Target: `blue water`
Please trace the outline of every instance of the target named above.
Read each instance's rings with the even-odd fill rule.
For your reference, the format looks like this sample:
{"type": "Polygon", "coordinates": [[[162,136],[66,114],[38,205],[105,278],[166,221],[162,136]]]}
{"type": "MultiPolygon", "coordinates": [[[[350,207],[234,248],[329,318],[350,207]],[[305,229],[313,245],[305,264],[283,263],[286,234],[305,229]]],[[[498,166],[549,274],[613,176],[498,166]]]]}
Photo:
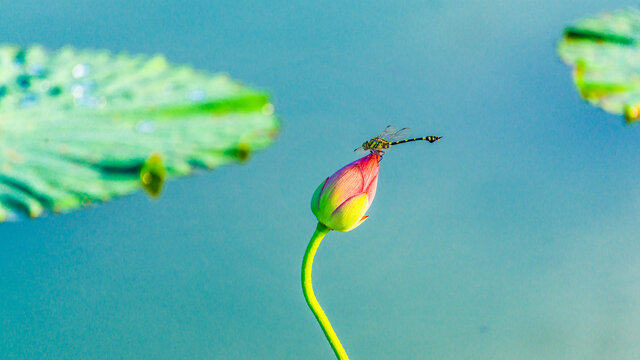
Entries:
{"type": "Polygon", "coordinates": [[[271,90],[284,125],[278,142],[246,163],[170,182],[158,202],[141,193],[77,212],[0,226],[0,359],[330,359],[332,352],[301,295],[299,263],[316,224],[308,205],[313,191],[324,178],[355,158],[351,150],[389,124],[412,127],[415,135],[442,135],[441,142],[402,145],[385,155],[370,219],[351,233],[330,233],[317,253],[313,276],[316,293],[352,359],[637,359],[640,352],[640,166],[640,127],[622,126],[622,119],[583,103],[570,81],[570,69],[559,61],[554,50],[564,25],[578,18],[631,4],[623,1],[390,1],[333,2],[301,1],[42,1],[0,2],[2,41],[21,44],[40,43],[53,50],[63,45],[165,55],[172,61],[212,71],[224,71],[248,83],[271,90]]]}

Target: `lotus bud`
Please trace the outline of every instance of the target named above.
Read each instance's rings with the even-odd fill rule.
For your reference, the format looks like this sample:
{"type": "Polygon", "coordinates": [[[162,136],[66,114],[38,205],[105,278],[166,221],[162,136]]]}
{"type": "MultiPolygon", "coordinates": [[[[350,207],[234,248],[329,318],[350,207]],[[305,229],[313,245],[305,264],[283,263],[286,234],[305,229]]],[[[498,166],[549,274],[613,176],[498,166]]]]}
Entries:
{"type": "Polygon", "coordinates": [[[378,153],[372,153],[345,166],[321,183],[314,193],[311,202],[311,208],[318,221],[330,229],[342,232],[351,231],[369,217],[365,213],[369,208],[375,196],[378,178],[379,164],[381,157],[378,153]]]}

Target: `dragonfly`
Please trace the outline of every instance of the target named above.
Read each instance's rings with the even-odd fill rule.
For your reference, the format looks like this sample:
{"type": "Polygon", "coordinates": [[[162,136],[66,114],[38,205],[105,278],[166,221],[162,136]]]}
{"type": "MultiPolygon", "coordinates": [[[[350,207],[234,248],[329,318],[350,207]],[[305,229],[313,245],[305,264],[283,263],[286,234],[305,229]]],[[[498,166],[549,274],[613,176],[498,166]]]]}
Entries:
{"type": "Polygon", "coordinates": [[[361,146],[354,150],[354,152],[359,154],[367,152],[373,153],[384,154],[384,150],[388,149],[392,146],[404,143],[415,141],[424,140],[432,143],[441,139],[439,136],[429,136],[409,139],[405,139],[410,135],[411,129],[409,128],[403,128],[397,131],[396,127],[389,125],[376,137],[364,142],[361,146]]]}

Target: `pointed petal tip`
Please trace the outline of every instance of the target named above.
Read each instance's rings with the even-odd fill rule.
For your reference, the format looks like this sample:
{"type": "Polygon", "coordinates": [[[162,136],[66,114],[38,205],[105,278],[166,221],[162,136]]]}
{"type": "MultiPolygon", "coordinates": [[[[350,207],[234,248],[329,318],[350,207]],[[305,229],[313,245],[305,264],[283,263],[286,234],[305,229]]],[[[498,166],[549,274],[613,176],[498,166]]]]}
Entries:
{"type": "Polygon", "coordinates": [[[362,224],[368,217],[369,219],[369,215],[364,215],[361,219],[357,221],[355,225],[348,229],[343,231],[343,232],[350,231],[356,228],[362,224]]]}

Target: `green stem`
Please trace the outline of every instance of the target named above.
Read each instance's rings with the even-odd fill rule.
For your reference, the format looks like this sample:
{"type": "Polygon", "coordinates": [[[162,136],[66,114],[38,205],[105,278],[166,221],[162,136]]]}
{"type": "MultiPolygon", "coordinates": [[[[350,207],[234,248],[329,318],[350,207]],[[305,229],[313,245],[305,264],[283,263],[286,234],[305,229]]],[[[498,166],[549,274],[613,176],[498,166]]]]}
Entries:
{"type": "Polygon", "coordinates": [[[343,360],[348,360],[348,357],[329,321],[323,310],[315,297],[313,289],[311,276],[313,260],[316,252],[323,238],[331,230],[319,222],[317,227],[310,241],[305,253],[302,264],[302,272],[301,276],[303,292],[308,305],[315,316],[332,348],[338,359],[343,360]]]}

